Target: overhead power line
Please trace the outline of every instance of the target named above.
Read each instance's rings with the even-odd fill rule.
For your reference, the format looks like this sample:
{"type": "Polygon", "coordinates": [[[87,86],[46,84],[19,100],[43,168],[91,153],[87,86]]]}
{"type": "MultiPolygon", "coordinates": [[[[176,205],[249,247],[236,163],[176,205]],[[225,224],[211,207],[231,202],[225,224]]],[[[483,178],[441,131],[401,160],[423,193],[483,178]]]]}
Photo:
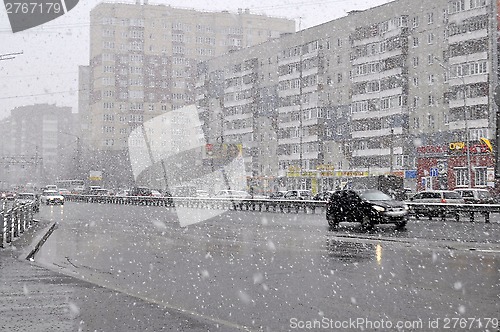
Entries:
{"type": "Polygon", "coordinates": [[[10,60],[15,58],[16,56],[24,54],[23,53],[23,51],[19,52],[9,53],[4,54],[0,54],[0,61],[5,60],[10,60]]]}
{"type": "Polygon", "coordinates": [[[22,95],[14,96],[0,97],[0,100],[10,99],[19,98],[30,97],[34,97],[48,95],[56,94],[71,93],[83,91],[87,91],[87,89],[77,89],[77,90],[57,91],[44,93],[36,94],[22,95]]]}

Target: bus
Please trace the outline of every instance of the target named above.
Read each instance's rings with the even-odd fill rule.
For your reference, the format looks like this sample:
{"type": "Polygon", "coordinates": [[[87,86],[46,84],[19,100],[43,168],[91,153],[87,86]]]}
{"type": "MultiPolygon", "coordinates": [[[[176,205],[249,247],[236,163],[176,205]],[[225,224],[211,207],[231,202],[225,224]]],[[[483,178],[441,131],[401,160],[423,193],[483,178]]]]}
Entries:
{"type": "Polygon", "coordinates": [[[84,180],[73,179],[71,180],[56,180],[55,183],[56,184],[58,188],[65,188],[69,190],[72,193],[78,194],[83,192],[85,188],[85,185],[84,180]]]}

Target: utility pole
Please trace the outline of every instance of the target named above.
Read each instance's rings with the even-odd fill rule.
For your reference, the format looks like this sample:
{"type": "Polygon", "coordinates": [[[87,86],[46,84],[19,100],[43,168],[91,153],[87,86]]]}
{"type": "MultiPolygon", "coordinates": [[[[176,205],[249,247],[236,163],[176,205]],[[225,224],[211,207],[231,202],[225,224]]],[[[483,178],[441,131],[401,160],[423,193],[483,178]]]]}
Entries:
{"type": "MultiPolygon", "coordinates": [[[[467,107],[467,92],[465,80],[462,72],[459,77],[461,80],[462,84],[464,115],[465,138],[466,154],[467,172],[468,180],[467,178],[468,187],[471,188],[472,184],[471,164],[470,147],[469,123],[467,107]]],[[[435,57],[434,58],[438,63],[445,71],[445,75],[450,69],[444,65],[439,58],[435,57]]]]}

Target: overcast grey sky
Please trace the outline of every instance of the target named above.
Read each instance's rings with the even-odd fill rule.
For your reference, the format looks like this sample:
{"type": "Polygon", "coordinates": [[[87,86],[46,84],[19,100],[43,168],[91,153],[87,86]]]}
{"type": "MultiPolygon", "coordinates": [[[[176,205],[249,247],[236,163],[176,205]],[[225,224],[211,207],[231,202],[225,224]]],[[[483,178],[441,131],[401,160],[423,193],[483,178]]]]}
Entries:
{"type": "MultiPolygon", "coordinates": [[[[89,12],[100,0],[80,0],[79,4],[65,15],[44,25],[13,34],[10,27],[5,7],[0,7],[0,54],[23,51],[23,55],[18,56],[13,60],[0,61],[0,119],[10,114],[10,110],[18,106],[28,105],[36,103],[47,103],[73,107],[73,111],[77,112],[78,66],[88,64],[89,26],[89,12]]],[[[249,8],[252,13],[262,13],[272,16],[286,17],[295,20],[298,28],[300,23],[302,29],[317,25],[346,15],[350,10],[362,10],[390,2],[391,0],[264,0],[194,0],[190,1],[180,0],[149,1],[150,4],[166,4],[176,7],[191,8],[211,11],[228,10],[235,13],[240,8],[249,8]]]]}

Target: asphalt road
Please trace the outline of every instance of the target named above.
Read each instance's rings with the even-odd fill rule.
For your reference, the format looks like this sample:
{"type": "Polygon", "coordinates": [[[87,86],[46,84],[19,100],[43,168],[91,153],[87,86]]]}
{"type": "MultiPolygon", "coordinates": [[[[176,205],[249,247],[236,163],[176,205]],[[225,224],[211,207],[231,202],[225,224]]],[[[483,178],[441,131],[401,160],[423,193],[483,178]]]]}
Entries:
{"type": "Polygon", "coordinates": [[[213,329],[255,330],[276,331],[329,329],[333,330],[428,331],[449,330],[458,331],[466,324],[467,330],[497,331],[500,308],[500,223],[495,218],[491,224],[433,220],[411,220],[405,231],[396,231],[392,225],[381,226],[368,233],[362,232],[356,224],[344,224],[335,231],[329,230],[323,214],[289,214],[242,212],[228,212],[202,223],[180,228],[174,209],[158,207],[104,205],[67,202],[65,206],[41,206],[40,217],[58,221],[58,226],[36,257],[36,261],[47,267],[82,279],[213,323],[213,329]]]}

